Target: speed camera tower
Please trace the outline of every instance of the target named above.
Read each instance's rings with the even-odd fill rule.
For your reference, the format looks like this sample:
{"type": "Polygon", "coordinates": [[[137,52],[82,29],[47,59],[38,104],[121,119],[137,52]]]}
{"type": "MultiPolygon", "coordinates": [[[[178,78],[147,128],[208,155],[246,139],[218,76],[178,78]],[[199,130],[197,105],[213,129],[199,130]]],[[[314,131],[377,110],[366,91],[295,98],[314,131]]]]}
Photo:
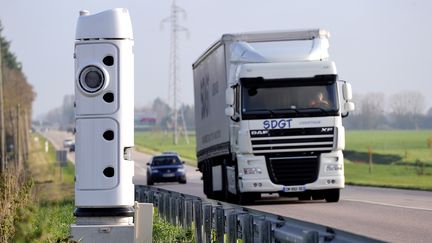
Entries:
{"type": "MultiPolygon", "coordinates": [[[[76,143],[75,210],[74,214],[77,218],[77,224],[71,228],[74,239],[78,239],[84,234],[83,227],[88,226],[96,231],[97,237],[104,236],[108,238],[108,242],[117,241],[116,237],[120,236],[122,242],[126,242],[130,234],[122,235],[99,234],[101,229],[94,225],[116,225],[133,231],[134,197],[134,186],[132,180],[134,173],[134,163],[131,157],[131,150],[134,145],[134,78],[133,35],[131,22],[128,10],[118,8],[91,15],[86,11],[81,11],[77,25],[74,57],[75,63],[76,143]]],[[[96,239],[90,237],[89,242],[96,239]]]]}

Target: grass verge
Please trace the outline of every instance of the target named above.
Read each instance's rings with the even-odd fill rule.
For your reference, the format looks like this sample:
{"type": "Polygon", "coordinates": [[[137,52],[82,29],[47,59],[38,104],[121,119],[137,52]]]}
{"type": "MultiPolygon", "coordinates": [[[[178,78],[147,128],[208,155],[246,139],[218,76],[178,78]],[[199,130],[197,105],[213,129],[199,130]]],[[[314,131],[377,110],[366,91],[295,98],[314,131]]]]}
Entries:
{"type": "Polygon", "coordinates": [[[159,243],[172,242],[185,242],[183,243],[191,242],[195,242],[194,234],[192,229],[187,229],[187,230],[177,226],[175,226],[162,219],[158,215],[157,210],[155,209],[153,221],[153,242],[159,243]]]}
{"type": "Polygon", "coordinates": [[[73,185],[74,171],[74,165],[69,161],[67,166],[60,169],[55,162],[55,148],[49,143],[49,152],[45,152],[44,147],[46,140],[41,136],[37,134],[33,134],[30,143],[30,155],[28,163],[29,172],[34,183],[32,190],[32,201],[27,204],[27,206],[19,210],[19,219],[15,224],[16,233],[13,242],[67,242],[69,235],[69,225],[74,222],[73,210],[74,208],[74,189],[73,185]]]}

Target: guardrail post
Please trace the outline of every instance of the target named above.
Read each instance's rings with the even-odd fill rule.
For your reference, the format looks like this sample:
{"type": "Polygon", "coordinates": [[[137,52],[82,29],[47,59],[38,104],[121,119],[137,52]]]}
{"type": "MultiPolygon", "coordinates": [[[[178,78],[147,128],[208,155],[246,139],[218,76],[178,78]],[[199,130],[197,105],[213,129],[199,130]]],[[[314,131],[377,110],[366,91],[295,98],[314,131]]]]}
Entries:
{"type": "Polygon", "coordinates": [[[162,220],[163,216],[164,202],[163,194],[162,194],[159,192],[157,196],[158,200],[158,204],[157,205],[159,218],[161,218],[162,220]]]}
{"type": "Polygon", "coordinates": [[[222,206],[217,206],[215,210],[216,210],[216,214],[215,218],[216,224],[216,242],[223,243],[224,243],[225,225],[225,211],[222,206]]]}
{"type": "Polygon", "coordinates": [[[210,204],[204,204],[203,209],[204,207],[204,242],[209,243],[211,243],[212,229],[212,205],[210,204]]]}
{"type": "Polygon", "coordinates": [[[253,216],[248,214],[244,214],[241,218],[242,234],[242,242],[245,243],[253,243],[254,237],[254,230],[253,225],[254,227],[253,220],[253,216]]]}
{"type": "Polygon", "coordinates": [[[169,222],[170,203],[170,194],[165,192],[164,193],[164,220],[168,222],[169,222]]]}
{"type": "Polygon", "coordinates": [[[149,195],[148,200],[149,203],[154,203],[154,191],[149,191],[149,195]]]}
{"type": "Polygon", "coordinates": [[[260,220],[258,226],[258,234],[259,232],[258,238],[258,242],[260,243],[264,243],[271,242],[271,230],[272,225],[270,221],[263,219],[265,220],[260,220]]]}
{"type": "Polygon", "coordinates": [[[190,199],[186,199],[185,202],[185,215],[184,220],[185,218],[185,224],[186,228],[191,228],[193,215],[193,201],[190,199]]]}
{"type": "Polygon", "coordinates": [[[171,194],[170,201],[170,208],[169,213],[170,211],[169,217],[169,221],[172,225],[176,225],[176,198],[172,195],[171,194]]]}
{"type": "Polygon", "coordinates": [[[289,242],[310,243],[318,243],[319,241],[319,232],[317,231],[308,231],[304,229],[301,228],[291,227],[289,229],[286,227],[279,227],[274,230],[274,237],[277,241],[284,242],[289,242]]]}
{"type": "Polygon", "coordinates": [[[176,201],[177,211],[176,209],[177,219],[177,225],[181,226],[183,227],[184,209],[184,198],[181,196],[179,196],[176,201]]]}
{"type": "Polygon", "coordinates": [[[194,212],[195,230],[196,243],[201,243],[203,242],[202,235],[202,204],[200,200],[195,200],[197,201],[194,201],[194,212]]]}
{"type": "Polygon", "coordinates": [[[234,211],[228,215],[228,242],[231,243],[236,243],[237,241],[237,231],[238,233],[237,224],[237,213],[234,211]]]}

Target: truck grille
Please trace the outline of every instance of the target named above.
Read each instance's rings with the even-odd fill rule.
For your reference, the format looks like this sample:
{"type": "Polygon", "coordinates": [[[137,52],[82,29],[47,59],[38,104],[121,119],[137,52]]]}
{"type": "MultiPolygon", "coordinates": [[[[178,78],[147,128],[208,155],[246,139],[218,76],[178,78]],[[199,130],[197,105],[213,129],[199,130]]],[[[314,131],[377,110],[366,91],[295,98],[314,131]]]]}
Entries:
{"type": "Polygon", "coordinates": [[[288,186],[293,185],[302,185],[306,184],[311,183],[317,180],[319,171],[319,157],[315,156],[306,156],[304,157],[280,157],[270,158],[266,157],[267,165],[268,170],[271,181],[276,184],[288,186]]]}
{"type": "Polygon", "coordinates": [[[334,142],[334,127],[321,127],[317,128],[309,128],[287,129],[259,130],[250,130],[253,153],[257,155],[261,154],[276,153],[299,152],[308,152],[312,151],[317,152],[327,152],[332,150],[334,142]]]}
{"type": "Polygon", "coordinates": [[[267,166],[270,178],[273,183],[287,186],[294,185],[302,185],[311,183],[317,180],[319,171],[319,155],[325,152],[329,152],[333,149],[335,137],[334,127],[321,127],[317,128],[306,128],[284,129],[262,130],[253,130],[250,132],[253,152],[256,155],[265,155],[267,166]]]}

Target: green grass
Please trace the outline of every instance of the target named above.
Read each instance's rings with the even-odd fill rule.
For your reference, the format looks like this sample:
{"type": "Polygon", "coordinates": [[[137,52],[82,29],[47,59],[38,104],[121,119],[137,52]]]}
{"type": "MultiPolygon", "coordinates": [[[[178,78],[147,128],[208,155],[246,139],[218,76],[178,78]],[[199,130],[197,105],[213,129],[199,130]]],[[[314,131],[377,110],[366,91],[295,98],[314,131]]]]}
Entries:
{"type": "Polygon", "coordinates": [[[33,201],[26,207],[19,210],[19,221],[17,221],[15,226],[16,232],[13,242],[54,242],[67,241],[69,234],[69,225],[75,221],[73,214],[74,206],[74,165],[69,161],[66,167],[61,168],[61,178],[60,175],[60,170],[55,161],[55,150],[50,143],[48,154],[44,150],[45,138],[37,134],[33,134],[30,143],[31,152],[28,167],[34,182],[33,191],[33,201]]]}
{"type": "Polygon", "coordinates": [[[72,222],[74,222],[74,217],[72,213],[74,209],[74,201],[69,199],[62,201],[56,201],[36,203],[29,205],[29,207],[22,209],[20,213],[21,222],[16,225],[17,232],[14,241],[15,242],[67,242],[69,235],[69,227],[72,222]]]}
{"type": "Polygon", "coordinates": [[[346,135],[346,149],[345,153],[346,163],[345,175],[347,183],[352,184],[417,189],[432,190],[432,148],[428,148],[428,139],[432,138],[432,130],[422,130],[420,131],[349,131],[346,135]],[[369,147],[372,154],[372,173],[369,173],[369,158],[368,153],[369,147]]]}
{"type": "Polygon", "coordinates": [[[432,190],[432,168],[425,168],[423,175],[419,175],[416,167],[412,166],[394,165],[382,165],[376,164],[372,166],[372,172],[369,174],[369,165],[360,163],[345,163],[345,178],[347,184],[360,185],[372,186],[389,187],[411,189],[432,190]]]}
{"type": "Polygon", "coordinates": [[[193,230],[189,229],[186,230],[180,227],[171,224],[164,220],[159,217],[156,209],[154,210],[153,227],[153,242],[159,243],[172,242],[195,242],[193,230]]]}
{"type": "MultiPolygon", "coordinates": [[[[432,149],[428,147],[427,141],[432,137],[432,130],[408,131],[402,131],[398,130],[396,131],[349,131],[346,135],[346,150],[367,153],[369,148],[371,148],[373,154],[386,155],[396,155],[400,157],[399,160],[389,161],[392,162],[402,162],[413,163],[418,160],[432,165],[432,149]]],[[[380,164],[380,161],[376,162],[380,164]]]]}
{"type": "Polygon", "coordinates": [[[179,153],[183,158],[190,161],[196,161],[195,142],[195,135],[191,134],[188,136],[189,140],[189,144],[186,143],[184,136],[180,136],[178,140],[178,144],[176,145],[173,144],[173,134],[159,131],[153,131],[149,132],[135,132],[135,144],[136,148],[140,151],[147,152],[152,154],[159,153],[166,151],[175,151],[179,153]]]}

